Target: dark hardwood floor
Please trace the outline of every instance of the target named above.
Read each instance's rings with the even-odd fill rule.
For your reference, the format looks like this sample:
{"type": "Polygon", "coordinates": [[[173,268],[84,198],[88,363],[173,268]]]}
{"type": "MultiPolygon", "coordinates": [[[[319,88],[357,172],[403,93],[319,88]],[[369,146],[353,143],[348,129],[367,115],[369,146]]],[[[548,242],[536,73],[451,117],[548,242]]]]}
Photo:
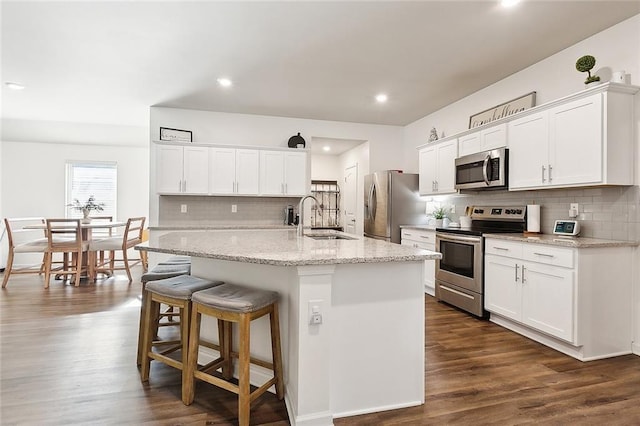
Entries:
{"type": "MultiPolygon", "coordinates": [[[[0,294],[1,331],[0,425],[69,425],[73,424],[130,425],[230,425],[236,423],[236,398],[233,394],[202,383],[198,384],[195,404],[185,407],[180,400],[180,372],[154,362],[149,384],[141,384],[135,363],[136,353],[140,286],[138,269],[131,286],[120,276],[77,288],[53,281],[49,290],[42,289],[42,279],[36,276],[15,276],[0,294]]],[[[426,405],[335,420],[335,425],[481,425],[485,424],[630,425],[640,424],[640,357],[632,355],[585,363],[573,359],[486,321],[480,321],[427,297],[426,319],[426,405]]],[[[280,426],[289,424],[284,404],[268,393],[252,406],[252,424],[280,426]]]]}

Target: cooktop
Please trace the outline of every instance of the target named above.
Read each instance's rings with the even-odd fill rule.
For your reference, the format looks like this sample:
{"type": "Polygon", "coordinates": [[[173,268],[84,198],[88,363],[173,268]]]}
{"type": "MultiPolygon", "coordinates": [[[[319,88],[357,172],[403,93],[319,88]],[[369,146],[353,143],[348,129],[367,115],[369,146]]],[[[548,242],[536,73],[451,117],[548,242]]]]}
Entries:
{"type": "Polygon", "coordinates": [[[443,232],[456,234],[480,236],[487,233],[520,233],[525,231],[526,227],[526,206],[518,205],[520,206],[474,206],[469,209],[472,221],[470,227],[452,228],[436,228],[436,232],[443,232]]]}

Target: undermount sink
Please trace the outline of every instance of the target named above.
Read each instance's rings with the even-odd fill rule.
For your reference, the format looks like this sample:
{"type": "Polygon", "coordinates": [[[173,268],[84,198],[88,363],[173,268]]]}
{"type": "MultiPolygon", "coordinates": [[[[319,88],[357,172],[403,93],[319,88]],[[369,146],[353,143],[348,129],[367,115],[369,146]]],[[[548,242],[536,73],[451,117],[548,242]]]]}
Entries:
{"type": "Polygon", "coordinates": [[[354,240],[357,238],[348,237],[343,235],[333,234],[305,234],[305,236],[313,239],[320,240],[332,240],[336,239],[347,240],[354,240]]]}

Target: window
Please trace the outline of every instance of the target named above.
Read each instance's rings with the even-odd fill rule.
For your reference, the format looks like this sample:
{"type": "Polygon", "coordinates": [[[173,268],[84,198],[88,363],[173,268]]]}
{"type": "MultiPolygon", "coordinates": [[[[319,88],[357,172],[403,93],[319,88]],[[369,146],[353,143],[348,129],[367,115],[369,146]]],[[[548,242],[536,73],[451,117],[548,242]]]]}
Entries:
{"type": "MultiPolygon", "coordinates": [[[[76,199],[82,203],[86,201],[89,197],[93,195],[97,203],[104,203],[104,210],[100,212],[91,212],[95,216],[113,216],[114,221],[116,219],[117,179],[117,163],[113,162],[97,162],[69,161],[66,165],[66,205],[71,203],[76,199]]],[[[68,207],[65,208],[67,218],[83,218],[82,212],[68,207]]]]}

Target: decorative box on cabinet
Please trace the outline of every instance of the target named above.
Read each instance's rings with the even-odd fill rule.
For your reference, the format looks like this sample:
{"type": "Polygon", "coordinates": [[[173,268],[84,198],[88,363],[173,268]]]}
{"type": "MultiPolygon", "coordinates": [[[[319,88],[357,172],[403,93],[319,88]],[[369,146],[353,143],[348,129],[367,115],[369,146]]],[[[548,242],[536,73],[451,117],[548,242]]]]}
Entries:
{"type": "Polygon", "coordinates": [[[260,150],[260,195],[286,196],[304,196],[307,192],[307,157],[305,152],[279,151],[272,151],[260,150]]]}
{"type": "Polygon", "coordinates": [[[632,155],[634,143],[633,134],[633,94],[639,90],[633,86],[609,84],[595,92],[591,90],[540,107],[508,123],[509,155],[509,190],[582,186],[613,185],[632,185],[634,160],[632,155]]]}
{"type": "MultiPolygon", "coordinates": [[[[411,247],[424,249],[432,251],[436,251],[435,244],[435,230],[425,229],[402,228],[401,233],[401,244],[410,246],[411,247]]],[[[434,296],[435,294],[435,261],[429,260],[424,261],[424,283],[425,293],[434,296]]]]}
{"type": "Polygon", "coordinates": [[[485,238],[485,309],[490,312],[490,320],[580,360],[585,361],[631,353],[632,337],[631,317],[632,247],[620,247],[570,248],[485,238]]]}
{"type": "Polygon", "coordinates": [[[455,161],[458,146],[457,139],[448,140],[448,141],[427,145],[419,149],[419,195],[446,194],[456,192],[455,185],[455,161]]]}
{"type": "Polygon", "coordinates": [[[259,195],[259,165],[260,151],[251,149],[238,149],[219,147],[212,147],[210,150],[210,174],[209,190],[212,195],[223,195],[227,194],[240,195],[259,195]]]}
{"type": "Polygon", "coordinates": [[[208,185],[209,155],[207,147],[197,146],[187,146],[163,144],[157,144],[156,151],[157,155],[156,170],[156,182],[157,192],[163,194],[208,194],[208,185]]]}
{"type": "Polygon", "coordinates": [[[498,148],[507,146],[507,123],[502,123],[497,125],[491,126],[476,132],[463,135],[458,137],[458,155],[462,156],[498,148]]]}

